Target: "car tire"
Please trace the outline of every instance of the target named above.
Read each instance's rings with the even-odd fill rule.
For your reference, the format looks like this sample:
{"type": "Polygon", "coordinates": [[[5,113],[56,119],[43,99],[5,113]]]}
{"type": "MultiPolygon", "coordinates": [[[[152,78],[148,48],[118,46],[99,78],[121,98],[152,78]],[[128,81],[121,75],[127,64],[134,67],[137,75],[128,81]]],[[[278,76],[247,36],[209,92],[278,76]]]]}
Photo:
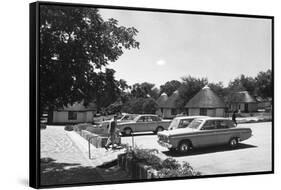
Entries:
{"type": "Polygon", "coordinates": [[[184,154],[190,151],[191,149],[191,142],[188,140],[184,140],[186,141],[183,141],[179,144],[178,149],[179,152],[184,154]]]}
{"type": "Polygon", "coordinates": [[[238,138],[234,137],[235,138],[231,138],[229,142],[229,146],[233,148],[237,147],[238,143],[238,138]]]}
{"type": "Polygon", "coordinates": [[[158,127],[157,128],[154,132],[156,135],[159,131],[160,132],[164,130],[164,128],[160,126],[158,127]]]}
{"type": "Polygon", "coordinates": [[[130,136],[132,133],[132,129],[130,128],[125,128],[123,132],[124,135],[126,136],[130,136]]]}

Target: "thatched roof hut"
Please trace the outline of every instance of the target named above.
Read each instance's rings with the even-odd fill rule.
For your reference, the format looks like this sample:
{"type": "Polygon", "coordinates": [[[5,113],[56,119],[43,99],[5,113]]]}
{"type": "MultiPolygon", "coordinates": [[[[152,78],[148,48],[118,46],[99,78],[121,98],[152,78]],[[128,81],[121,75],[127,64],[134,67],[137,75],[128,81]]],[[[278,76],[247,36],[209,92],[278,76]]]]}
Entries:
{"type": "Polygon", "coordinates": [[[164,106],[162,107],[165,108],[177,108],[176,104],[176,100],[177,100],[179,96],[179,92],[177,91],[178,90],[174,91],[172,95],[169,97],[168,98],[164,106]]]}
{"type": "Polygon", "coordinates": [[[227,97],[227,102],[236,103],[254,103],[256,102],[255,98],[254,98],[250,95],[248,91],[239,91],[241,92],[237,92],[233,93],[227,97]]]}
{"type": "Polygon", "coordinates": [[[225,108],[226,106],[222,99],[217,95],[207,86],[205,86],[202,90],[197,93],[193,98],[191,98],[185,106],[185,108],[225,108]]]}

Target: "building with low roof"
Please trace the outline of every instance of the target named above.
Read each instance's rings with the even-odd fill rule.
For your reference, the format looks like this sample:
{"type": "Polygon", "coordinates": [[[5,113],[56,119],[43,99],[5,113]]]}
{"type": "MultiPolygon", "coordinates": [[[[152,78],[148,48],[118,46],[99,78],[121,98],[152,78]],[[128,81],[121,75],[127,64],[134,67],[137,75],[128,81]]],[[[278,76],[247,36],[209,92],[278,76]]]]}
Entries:
{"type": "Polygon", "coordinates": [[[225,116],[226,105],[222,99],[216,94],[207,86],[206,86],[200,90],[195,96],[191,98],[185,106],[186,111],[188,115],[202,115],[216,117],[221,117],[225,116]]]}
{"type": "Polygon", "coordinates": [[[90,103],[86,106],[84,105],[84,101],[80,101],[82,102],[75,102],[73,105],[69,104],[67,105],[69,106],[63,106],[63,108],[58,109],[54,111],[48,122],[55,124],[59,124],[76,123],[91,123],[93,120],[94,115],[97,113],[97,108],[95,103],[90,103]]]}
{"type": "Polygon", "coordinates": [[[240,112],[246,112],[244,113],[252,112],[256,112],[258,109],[258,103],[254,97],[250,95],[248,91],[240,91],[231,94],[226,98],[226,102],[228,107],[228,110],[231,112],[236,110],[240,112]]]}

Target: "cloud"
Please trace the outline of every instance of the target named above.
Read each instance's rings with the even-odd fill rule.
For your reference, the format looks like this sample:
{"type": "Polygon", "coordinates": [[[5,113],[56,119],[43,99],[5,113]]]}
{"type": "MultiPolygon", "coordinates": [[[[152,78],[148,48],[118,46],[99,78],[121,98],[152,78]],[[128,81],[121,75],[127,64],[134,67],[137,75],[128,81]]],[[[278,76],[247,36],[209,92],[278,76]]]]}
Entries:
{"type": "Polygon", "coordinates": [[[166,64],[166,61],[162,59],[159,60],[155,63],[160,66],[162,66],[166,64]]]}

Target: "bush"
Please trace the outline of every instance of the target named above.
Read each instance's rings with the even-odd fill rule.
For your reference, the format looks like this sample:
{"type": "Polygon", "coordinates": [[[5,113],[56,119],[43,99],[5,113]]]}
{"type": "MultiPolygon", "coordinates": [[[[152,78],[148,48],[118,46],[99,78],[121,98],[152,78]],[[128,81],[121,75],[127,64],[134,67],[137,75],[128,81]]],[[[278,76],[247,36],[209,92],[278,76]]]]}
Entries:
{"type": "Polygon", "coordinates": [[[162,164],[163,168],[172,169],[177,169],[181,167],[182,166],[178,163],[179,162],[172,158],[168,158],[166,159],[162,162],[162,164]]]}
{"type": "Polygon", "coordinates": [[[88,123],[82,123],[80,124],[74,125],[73,128],[76,132],[77,131],[86,130],[87,127],[92,125],[88,123]]]}
{"type": "Polygon", "coordinates": [[[74,130],[73,127],[74,126],[68,125],[66,126],[65,126],[64,130],[69,131],[73,131],[74,130]]]}
{"type": "Polygon", "coordinates": [[[200,176],[201,174],[201,173],[196,171],[186,162],[183,163],[183,165],[180,165],[176,160],[175,162],[177,163],[178,167],[173,169],[169,168],[164,168],[159,171],[159,173],[158,173],[160,178],[166,178],[177,177],[194,176],[200,176]]]}
{"type": "Polygon", "coordinates": [[[185,162],[181,165],[178,161],[172,158],[168,158],[164,160],[160,159],[156,154],[159,151],[155,149],[141,149],[137,147],[138,148],[136,148],[132,150],[127,148],[127,155],[128,157],[132,157],[135,161],[145,164],[158,171],[158,174],[160,178],[178,177],[189,176],[196,176],[201,175],[200,172],[195,171],[187,162],[185,162]]]}
{"type": "Polygon", "coordinates": [[[85,130],[95,134],[107,134],[108,133],[106,128],[101,128],[90,126],[88,126],[85,130]]]}

